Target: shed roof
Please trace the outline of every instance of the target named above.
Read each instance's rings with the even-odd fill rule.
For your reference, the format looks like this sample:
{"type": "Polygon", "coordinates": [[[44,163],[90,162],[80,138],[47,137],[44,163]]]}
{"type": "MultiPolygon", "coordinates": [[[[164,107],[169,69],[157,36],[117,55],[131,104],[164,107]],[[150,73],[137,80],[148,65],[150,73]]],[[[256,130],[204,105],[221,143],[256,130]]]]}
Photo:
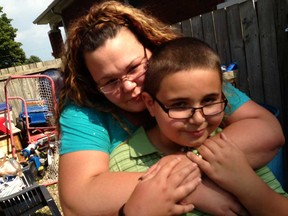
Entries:
{"type": "Polygon", "coordinates": [[[56,24],[60,26],[62,25],[62,19],[61,14],[63,10],[64,9],[71,4],[75,0],[54,0],[47,8],[47,9],[42,12],[33,22],[35,24],[41,25],[52,24],[56,24]]]}

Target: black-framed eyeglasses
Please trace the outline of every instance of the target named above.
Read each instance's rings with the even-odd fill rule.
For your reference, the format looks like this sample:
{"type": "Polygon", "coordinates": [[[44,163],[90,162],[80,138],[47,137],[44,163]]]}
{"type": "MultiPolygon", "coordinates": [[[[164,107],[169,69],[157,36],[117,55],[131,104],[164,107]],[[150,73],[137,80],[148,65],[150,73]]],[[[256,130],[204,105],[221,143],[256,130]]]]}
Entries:
{"type": "Polygon", "coordinates": [[[221,113],[225,110],[226,107],[228,102],[224,95],[222,101],[205,105],[201,107],[168,107],[158,100],[157,97],[150,94],[150,95],[159,105],[165,113],[167,113],[170,118],[177,119],[187,119],[192,118],[196,110],[201,110],[202,113],[205,117],[214,116],[221,113]]]}
{"type": "Polygon", "coordinates": [[[119,88],[120,90],[123,81],[129,81],[134,82],[136,81],[145,74],[147,69],[148,61],[146,50],[146,49],[143,45],[144,51],[144,56],[140,63],[133,67],[124,75],[120,78],[115,79],[107,84],[104,85],[100,87],[98,87],[100,91],[104,94],[108,94],[116,92],[119,88]]]}

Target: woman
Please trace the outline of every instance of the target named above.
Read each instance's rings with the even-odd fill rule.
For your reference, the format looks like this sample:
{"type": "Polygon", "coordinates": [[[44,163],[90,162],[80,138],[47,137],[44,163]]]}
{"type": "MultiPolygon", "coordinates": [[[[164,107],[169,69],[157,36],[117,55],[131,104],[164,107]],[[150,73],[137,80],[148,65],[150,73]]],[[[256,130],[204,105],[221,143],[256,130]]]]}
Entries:
{"type": "MultiPolygon", "coordinates": [[[[59,188],[62,208],[66,215],[113,215],[127,201],[143,173],[109,172],[109,154],[122,142],[140,126],[150,119],[140,95],[142,91],[142,85],[148,60],[157,46],[166,41],[180,37],[173,29],[141,11],[115,1],[109,1],[92,7],[86,16],[81,17],[70,26],[67,38],[67,44],[65,56],[64,85],[60,98],[59,110],[60,116],[60,130],[61,142],[59,172],[59,188]]],[[[238,95],[238,100],[230,101],[231,107],[231,115],[226,122],[225,134],[231,139],[244,151],[251,166],[255,168],[267,163],[275,154],[277,150],[285,141],[278,121],[267,111],[259,106],[242,93],[228,85],[227,92],[231,91],[233,96],[238,95]]],[[[215,202],[208,205],[220,209],[227,202],[218,197],[211,199],[215,202]]],[[[197,193],[205,195],[205,191],[197,193]]],[[[205,209],[205,199],[202,203],[205,209]]],[[[205,190],[205,185],[203,187],[198,187],[205,190]]],[[[197,196],[197,201],[202,202],[197,196]]],[[[212,138],[217,140],[218,136],[212,138]]],[[[229,95],[225,95],[230,100],[229,95]]]]}

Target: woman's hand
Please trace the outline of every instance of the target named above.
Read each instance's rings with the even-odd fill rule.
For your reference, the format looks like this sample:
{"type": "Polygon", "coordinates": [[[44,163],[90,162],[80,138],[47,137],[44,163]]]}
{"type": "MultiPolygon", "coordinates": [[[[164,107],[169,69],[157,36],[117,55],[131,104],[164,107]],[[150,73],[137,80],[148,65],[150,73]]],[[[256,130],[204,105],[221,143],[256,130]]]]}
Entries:
{"type": "Polygon", "coordinates": [[[145,215],[146,216],[161,216],[178,215],[192,211],[194,208],[194,204],[178,203],[189,194],[193,192],[201,180],[200,177],[200,172],[196,164],[190,162],[189,164],[179,170],[175,170],[176,166],[180,164],[181,160],[180,157],[176,157],[166,164],[162,165],[158,164],[152,168],[144,175],[127,202],[124,209],[125,215],[130,216],[138,215],[139,216],[145,215]],[[191,179],[188,182],[187,179],[191,179]]]}

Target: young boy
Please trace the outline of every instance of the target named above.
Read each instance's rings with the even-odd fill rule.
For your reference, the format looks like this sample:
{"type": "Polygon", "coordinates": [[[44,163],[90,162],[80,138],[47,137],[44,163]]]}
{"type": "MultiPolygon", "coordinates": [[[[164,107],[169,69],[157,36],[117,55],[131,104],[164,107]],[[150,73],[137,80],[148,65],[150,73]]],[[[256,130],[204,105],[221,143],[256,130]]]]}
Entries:
{"type": "MultiPolygon", "coordinates": [[[[155,119],[157,123],[153,127],[147,128],[140,128],[129,140],[118,147],[110,156],[110,169],[113,171],[145,171],[159,160],[163,155],[167,155],[187,152],[192,151],[199,156],[197,149],[207,142],[207,138],[217,133],[224,117],[224,109],[229,106],[222,90],[222,74],[219,57],[208,45],[203,42],[193,38],[180,38],[169,42],[162,46],[154,53],[149,61],[149,66],[145,77],[144,86],[144,90],[142,94],[143,99],[150,113],[155,119]]],[[[285,194],[279,183],[267,167],[264,167],[256,172],[262,179],[276,191],[281,194],[285,194]]],[[[214,214],[213,209],[207,209],[197,206],[197,200],[194,202],[197,208],[203,210],[207,213],[214,214]]],[[[200,212],[194,211],[188,215],[204,215],[200,212]]],[[[225,94],[231,94],[231,92],[225,92],[225,94]]],[[[188,202],[188,198],[184,201],[188,202]]]]}

